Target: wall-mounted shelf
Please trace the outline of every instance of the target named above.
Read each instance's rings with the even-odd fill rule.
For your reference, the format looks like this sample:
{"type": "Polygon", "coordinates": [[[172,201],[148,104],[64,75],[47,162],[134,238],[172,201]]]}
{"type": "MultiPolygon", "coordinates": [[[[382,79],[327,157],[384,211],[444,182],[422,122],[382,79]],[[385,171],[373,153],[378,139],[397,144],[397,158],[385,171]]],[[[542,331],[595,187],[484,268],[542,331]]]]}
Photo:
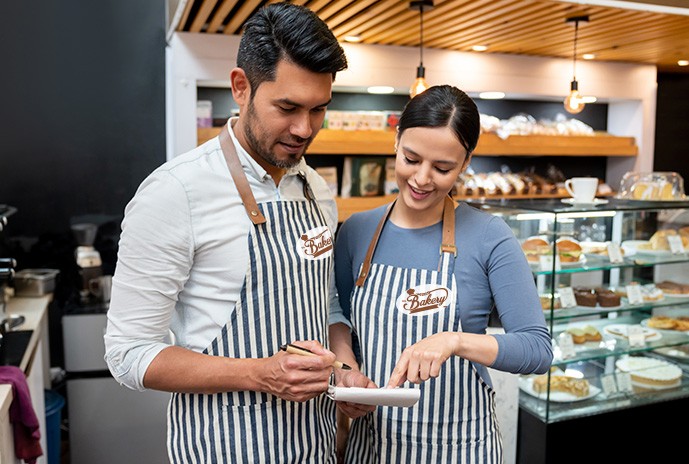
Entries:
{"type": "MultiPolygon", "coordinates": [[[[478,145],[474,153],[474,156],[637,156],[638,148],[633,137],[612,136],[606,133],[597,133],[591,136],[520,135],[513,135],[504,140],[493,133],[485,133],[480,136],[478,145]]],[[[395,131],[351,131],[322,129],[309,148],[310,154],[355,155],[393,155],[395,131]]],[[[218,134],[221,128],[198,128],[198,144],[202,143],[218,134]]]]}
{"type": "MultiPolygon", "coordinates": [[[[504,140],[493,133],[485,133],[480,136],[479,143],[474,153],[477,156],[592,156],[596,157],[621,156],[637,156],[638,150],[633,137],[621,137],[600,133],[589,136],[513,135],[504,140]]],[[[393,156],[395,131],[351,131],[322,129],[307,151],[311,154],[344,156],[353,155],[372,155],[393,156]]],[[[371,209],[389,203],[395,195],[343,198],[337,197],[339,220],[341,223],[355,212],[371,209]]],[[[198,143],[200,144],[217,135],[221,127],[198,128],[198,143]]],[[[558,198],[562,195],[538,195],[537,198],[558,198]]],[[[535,198],[534,194],[527,196],[508,196],[513,199],[524,198],[535,198]]],[[[469,197],[455,197],[461,201],[469,197]]]]}

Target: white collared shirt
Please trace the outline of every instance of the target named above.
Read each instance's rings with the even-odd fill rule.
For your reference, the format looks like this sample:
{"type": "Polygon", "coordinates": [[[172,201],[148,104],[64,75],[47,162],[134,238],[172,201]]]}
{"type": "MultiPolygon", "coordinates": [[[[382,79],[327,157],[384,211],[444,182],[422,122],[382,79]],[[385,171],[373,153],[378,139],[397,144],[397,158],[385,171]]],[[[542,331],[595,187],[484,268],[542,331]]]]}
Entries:
{"type": "MultiPolygon", "coordinates": [[[[106,361],[113,376],[121,383],[133,389],[144,390],[143,377],[149,365],[159,352],[172,344],[169,334],[173,334],[175,345],[201,352],[218,336],[239,296],[249,264],[248,237],[251,224],[230,174],[217,137],[198,147],[163,164],[144,180],[125,210],[105,337],[106,361]]],[[[337,205],[325,181],[302,159],[298,165],[289,169],[276,188],[272,177],[240,146],[230,129],[231,138],[257,203],[304,198],[303,183],[298,174],[303,171],[334,236],[337,225],[337,205]]],[[[331,282],[331,305],[337,306],[333,276],[331,282]]]]}

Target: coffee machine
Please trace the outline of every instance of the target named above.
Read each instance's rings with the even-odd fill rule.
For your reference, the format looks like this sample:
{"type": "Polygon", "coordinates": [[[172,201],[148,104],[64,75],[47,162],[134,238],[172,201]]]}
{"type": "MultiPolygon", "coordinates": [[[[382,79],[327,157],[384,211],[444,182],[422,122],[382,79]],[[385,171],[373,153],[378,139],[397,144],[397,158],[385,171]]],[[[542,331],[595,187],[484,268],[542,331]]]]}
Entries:
{"type": "Polygon", "coordinates": [[[103,275],[101,258],[100,254],[93,245],[97,234],[98,228],[97,224],[87,223],[80,223],[70,226],[77,244],[75,252],[75,258],[79,274],[79,293],[81,303],[89,303],[92,299],[92,293],[90,287],[90,282],[94,279],[101,277],[103,275]]]}

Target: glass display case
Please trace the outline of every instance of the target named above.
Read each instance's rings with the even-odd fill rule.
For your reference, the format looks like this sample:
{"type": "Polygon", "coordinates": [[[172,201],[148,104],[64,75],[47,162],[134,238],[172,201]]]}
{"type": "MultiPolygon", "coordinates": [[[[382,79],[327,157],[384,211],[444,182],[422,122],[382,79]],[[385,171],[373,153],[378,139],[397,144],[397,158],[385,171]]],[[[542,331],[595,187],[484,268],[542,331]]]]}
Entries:
{"type": "Polygon", "coordinates": [[[612,199],[596,199],[595,204],[572,205],[558,199],[544,200],[487,200],[471,203],[477,207],[503,218],[523,245],[539,292],[544,313],[552,337],[555,356],[550,372],[542,376],[520,376],[520,407],[547,424],[689,397],[689,201],[638,201],[612,199]]]}

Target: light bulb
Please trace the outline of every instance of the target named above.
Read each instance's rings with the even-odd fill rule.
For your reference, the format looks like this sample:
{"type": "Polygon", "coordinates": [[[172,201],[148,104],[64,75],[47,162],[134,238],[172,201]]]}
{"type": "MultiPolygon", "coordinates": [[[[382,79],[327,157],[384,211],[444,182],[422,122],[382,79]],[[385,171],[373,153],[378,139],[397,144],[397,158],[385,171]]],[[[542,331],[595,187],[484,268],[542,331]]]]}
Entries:
{"type": "Polygon", "coordinates": [[[575,79],[571,83],[571,90],[569,94],[564,101],[564,107],[566,111],[572,114],[576,114],[581,112],[585,106],[584,100],[578,91],[578,83],[575,79]]]}
{"type": "Polygon", "coordinates": [[[417,78],[413,84],[410,89],[410,94],[411,98],[412,98],[428,89],[429,87],[428,83],[427,83],[423,77],[419,77],[421,78],[417,78]]]}
{"type": "Polygon", "coordinates": [[[426,82],[425,77],[425,69],[422,65],[417,68],[417,76],[414,82],[410,88],[410,94],[411,98],[412,98],[428,89],[431,86],[426,82]]]}

